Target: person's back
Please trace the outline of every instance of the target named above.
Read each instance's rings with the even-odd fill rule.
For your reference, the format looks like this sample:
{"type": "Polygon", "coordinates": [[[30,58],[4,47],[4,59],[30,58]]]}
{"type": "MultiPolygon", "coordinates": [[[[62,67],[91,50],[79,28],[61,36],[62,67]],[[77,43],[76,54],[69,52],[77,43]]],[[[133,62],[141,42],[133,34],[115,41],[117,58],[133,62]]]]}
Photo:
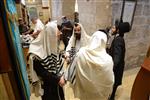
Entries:
{"type": "Polygon", "coordinates": [[[77,97],[81,100],[107,100],[111,92],[114,80],[113,67],[113,62],[111,56],[106,53],[106,45],[107,37],[104,32],[97,31],[92,35],[91,40],[87,46],[81,48],[77,54],[76,61],[76,79],[74,85],[73,92],[74,90],[75,97],[77,97]]]}

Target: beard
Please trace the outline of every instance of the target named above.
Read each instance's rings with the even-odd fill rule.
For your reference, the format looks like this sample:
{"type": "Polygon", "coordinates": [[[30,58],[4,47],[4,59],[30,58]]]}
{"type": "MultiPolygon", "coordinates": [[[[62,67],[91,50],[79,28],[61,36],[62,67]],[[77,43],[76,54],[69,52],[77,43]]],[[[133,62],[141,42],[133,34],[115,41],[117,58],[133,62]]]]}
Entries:
{"type": "Polygon", "coordinates": [[[75,33],[76,40],[80,40],[81,36],[81,33],[75,33]]]}

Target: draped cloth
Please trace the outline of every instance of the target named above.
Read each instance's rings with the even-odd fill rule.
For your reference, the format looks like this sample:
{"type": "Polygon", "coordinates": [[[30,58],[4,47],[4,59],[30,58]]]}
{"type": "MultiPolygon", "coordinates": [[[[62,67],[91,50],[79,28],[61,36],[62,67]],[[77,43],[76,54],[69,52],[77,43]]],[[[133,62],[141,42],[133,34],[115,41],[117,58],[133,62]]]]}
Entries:
{"type": "MultiPolygon", "coordinates": [[[[50,22],[45,26],[44,30],[40,32],[37,38],[32,41],[29,48],[29,52],[30,56],[29,63],[30,67],[29,68],[29,74],[31,82],[32,83],[38,82],[38,85],[42,85],[39,83],[41,83],[39,77],[38,77],[36,72],[34,71],[34,67],[36,67],[37,66],[33,66],[33,63],[34,59],[38,60],[42,68],[43,67],[46,71],[47,69],[47,72],[55,74],[55,75],[62,74],[62,70],[63,62],[62,56],[58,49],[57,36],[57,23],[55,22],[50,22]]],[[[40,96],[43,95],[43,90],[40,88],[39,87],[41,86],[37,86],[39,89],[34,89],[37,90],[32,92],[35,92],[36,96],[40,96]],[[38,93],[36,92],[39,91],[38,93]]],[[[34,87],[36,87],[35,85],[34,87]]]]}
{"type": "Polygon", "coordinates": [[[110,56],[107,54],[105,49],[106,47],[107,36],[103,32],[97,31],[92,36],[88,45],[84,47],[82,47],[76,55],[76,56],[75,60],[76,64],[72,64],[76,66],[76,72],[75,77],[76,75],[76,80],[72,87],[75,97],[80,99],[81,100],[107,100],[109,96],[111,93],[114,80],[113,67],[113,62],[111,56],[110,56]]]}
{"type": "Polygon", "coordinates": [[[86,46],[88,43],[90,39],[90,36],[88,35],[87,34],[82,25],[83,24],[80,24],[78,23],[81,28],[81,39],[77,42],[79,43],[74,43],[76,42],[76,38],[73,30],[73,33],[70,39],[67,47],[66,50],[67,51],[71,50],[72,47],[76,47],[76,45],[81,45],[77,47],[79,48],[77,48],[75,48],[79,50],[80,47],[86,46]]]}
{"type": "Polygon", "coordinates": [[[75,70],[76,70],[74,65],[76,64],[75,60],[77,59],[74,59],[76,54],[79,50],[80,48],[87,45],[90,40],[91,37],[88,35],[87,34],[82,25],[83,24],[78,23],[78,24],[81,28],[81,36],[80,40],[76,40],[76,37],[73,30],[73,33],[69,41],[68,45],[66,49],[66,55],[70,57],[71,62],[70,62],[69,66],[73,66],[72,67],[68,67],[68,69],[66,70],[70,70],[65,72],[68,74],[65,74],[65,76],[66,80],[70,81],[72,84],[75,80],[75,70]]]}

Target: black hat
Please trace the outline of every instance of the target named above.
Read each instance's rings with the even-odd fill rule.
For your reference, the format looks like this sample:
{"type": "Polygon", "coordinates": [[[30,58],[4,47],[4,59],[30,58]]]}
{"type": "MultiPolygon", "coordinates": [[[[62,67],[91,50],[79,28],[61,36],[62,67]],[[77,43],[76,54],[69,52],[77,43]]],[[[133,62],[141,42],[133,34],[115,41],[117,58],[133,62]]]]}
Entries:
{"type": "Polygon", "coordinates": [[[131,28],[130,24],[127,22],[122,22],[124,23],[120,23],[118,27],[119,31],[120,36],[121,35],[124,35],[124,33],[129,32],[131,28]]]}

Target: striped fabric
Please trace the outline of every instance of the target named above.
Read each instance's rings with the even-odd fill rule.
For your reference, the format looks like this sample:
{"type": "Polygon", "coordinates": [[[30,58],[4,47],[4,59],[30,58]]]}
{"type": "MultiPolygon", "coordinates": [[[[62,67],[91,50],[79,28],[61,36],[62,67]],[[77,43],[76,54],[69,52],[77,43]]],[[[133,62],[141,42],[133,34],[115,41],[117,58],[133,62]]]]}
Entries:
{"type": "Polygon", "coordinates": [[[64,61],[62,57],[62,54],[59,54],[58,56],[54,54],[52,54],[48,56],[44,59],[40,59],[39,57],[35,56],[35,59],[38,59],[41,64],[48,72],[52,72],[56,74],[61,74],[62,75],[64,71],[63,68],[64,61]]]}
{"type": "Polygon", "coordinates": [[[66,80],[72,82],[70,83],[74,84],[76,79],[75,80],[76,68],[76,52],[77,52],[75,48],[73,47],[70,48],[72,49],[68,51],[70,56],[70,62],[67,70],[65,74],[65,78],[66,80]]]}

